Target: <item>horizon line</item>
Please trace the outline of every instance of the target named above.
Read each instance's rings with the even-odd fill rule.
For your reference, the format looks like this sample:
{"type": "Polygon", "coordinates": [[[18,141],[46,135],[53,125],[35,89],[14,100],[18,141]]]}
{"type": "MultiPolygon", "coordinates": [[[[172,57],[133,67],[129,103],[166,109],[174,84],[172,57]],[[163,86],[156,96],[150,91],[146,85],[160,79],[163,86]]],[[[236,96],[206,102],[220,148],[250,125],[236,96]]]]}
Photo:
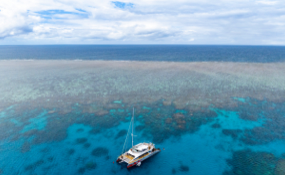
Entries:
{"type": "Polygon", "coordinates": [[[234,45],[226,44],[18,44],[20,45],[14,44],[0,44],[0,48],[2,46],[259,46],[276,47],[285,47],[285,45],[251,45],[233,44],[234,45]]]}

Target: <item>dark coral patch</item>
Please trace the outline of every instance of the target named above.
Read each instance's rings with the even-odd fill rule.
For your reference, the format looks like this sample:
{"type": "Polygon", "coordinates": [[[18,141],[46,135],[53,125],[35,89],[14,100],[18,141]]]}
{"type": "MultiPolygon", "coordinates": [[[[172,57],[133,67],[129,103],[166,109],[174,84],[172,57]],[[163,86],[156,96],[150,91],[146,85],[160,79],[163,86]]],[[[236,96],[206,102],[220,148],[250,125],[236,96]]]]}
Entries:
{"type": "Polygon", "coordinates": [[[52,162],[54,159],[54,157],[49,157],[46,159],[50,162],[52,162]]]}
{"type": "Polygon", "coordinates": [[[273,154],[264,152],[254,152],[250,150],[241,150],[243,151],[238,151],[234,152],[232,159],[226,161],[232,167],[232,171],[227,171],[223,174],[226,175],[255,175],[264,174],[266,171],[266,174],[270,175],[274,175],[276,165],[278,160],[273,154]]]}
{"type": "Polygon", "coordinates": [[[108,155],[109,151],[107,148],[102,147],[98,147],[96,148],[92,151],[92,155],[98,157],[105,156],[103,155],[108,155]]]}
{"type": "Polygon", "coordinates": [[[221,128],[221,125],[217,123],[213,123],[215,124],[211,125],[212,128],[221,128]]]}
{"type": "Polygon", "coordinates": [[[89,131],[90,134],[94,134],[95,135],[100,133],[101,132],[100,128],[91,128],[93,129],[89,131]]]}
{"type": "Polygon", "coordinates": [[[80,174],[84,174],[86,170],[84,167],[82,167],[78,169],[78,173],[80,174]]]}
{"type": "Polygon", "coordinates": [[[77,133],[82,132],[85,130],[81,128],[80,128],[76,130],[77,133]]]}
{"type": "Polygon", "coordinates": [[[176,171],[173,167],[172,172],[172,174],[176,174],[176,171]]]}
{"type": "Polygon", "coordinates": [[[75,120],[75,116],[69,118],[69,116],[67,117],[61,116],[63,117],[60,117],[56,120],[53,119],[55,118],[48,118],[47,121],[48,119],[47,125],[45,130],[36,130],[34,134],[35,136],[34,141],[33,139],[33,144],[39,144],[47,142],[60,141],[61,141],[67,137],[67,133],[66,130],[69,126],[73,124],[75,120]],[[68,120],[65,119],[68,118],[68,120]]]}
{"type": "Polygon", "coordinates": [[[172,118],[168,118],[166,119],[165,120],[166,125],[167,124],[171,124],[172,122],[172,118]]]}
{"type": "Polygon", "coordinates": [[[86,147],[86,149],[90,147],[92,145],[90,143],[86,143],[82,146],[84,146],[85,149],[86,147]]]}
{"type": "Polygon", "coordinates": [[[76,141],[77,144],[82,144],[86,142],[87,142],[87,138],[77,138],[76,141]]]}
{"type": "Polygon", "coordinates": [[[248,103],[238,105],[239,117],[245,120],[260,122],[263,122],[261,127],[255,127],[252,129],[245,129],[243,135],[239,138],[245,143],[251,145],[266,144],[273,141],[277,139],[281,140],[285,140],[285,135],[284,130],[285,124],[284,120],[285,106],[284,102],[277,103],[273,103],[268,101],[263,100],[263,101],[249,98],[248,103]],[[249,102],[252,105],[248,105],[249,102]]]}
{"type": "Polygon", "coordinates": [[[87,170],[92,170],[96,168],[97,166],[97,164],[95,162],[91,161],[89,162],[83,167],[79,168],[77,172],[80,174],[84,174],[86,171],[87,170]]]}
{"type": "Polygon", "coordinates": [[[253,121],[257,121],[259,118],[260,117],[256,114],[252,114],[243,112],[238,116],[242,119],[245,120],[253,121]]]}
{"type": "Polygon", "coordinates": [[[285,159],[280,159],[282,160],[279,160],[275,168],[275,175],[285,175],[285,159]]]}
{"type": "Polygon", "coordinates": [[[73,149],[69,149],[68,152],[69,155],[73,155],[75,152],[75,150],[73,149]]]}
{"type": "Polygon", "coordinates": [[[174,116],[172,117],[175,122],[179,125],[184,125],[186,123],[185,118],[186,117],[182,114],[180,113],[176,113],[172,115],[174,116]]]}
{"type": "Polygon", "coordinates": [[[117,139],[123,136],[126,136],[127,132],[127,130],[123,129],[124,130],[120,130],[117,134],[115,138],[117,139]]]}
{"type": "Polygon", "coordinates": [[[223,144],[219,144],[215,146],[215,149],[222,150],[222,151],[226,151],[226,150],[223,144]]]}
{"type": "Polygon", "coordinates": [[[44,161],[42,160],[38,160],[38,161],[32,164],[30,164],[27,166],[25,168],[26,171],[31,171],[35,169],[44,163],[44,161]]]}
{"type": "Polygon", "coordinates": [[[92,162],[88,162],[85,166],[86,169],[89,170],[95,169],[97,166],[97,164],[96,163],[91,161],[92,162]]]}
{"type": "Polygon", "coordinates": [[[83,164],[87,161],[88,157],[84,157],[80,156],[75,159],[76,164],[83,164]]]}
{"type": "Polygon", "coordinates": [[[50,166],[43,167],[42,170],[45,172],[49,171],[54,168],[54,165],[50,165],[50,166]]]}
{"type": "Polygon", "coordinates": [[[25,142],[22,146],[21,148],[21,152],[24,153],[30,151],[31,145],[29,142],[25,142]]]}
{"type": "Polygon", "coordinates": [[[137,131],[141,131],[146,127],[142,125],[138,125],[140,126],[136,126],[135,129],[137,131]]]}
{"type": "Polygon", "coordinates": [[[186,133],[192,133],[197,131],[201,125],[205,124],[212,121],[218,114],[208,109],[204,109],[199,112],[193,111],[183,113],[184,109],[182,110],[178,110],[172,105],[166,107],[159,104],[159,102],[156,104],[152,104],[150,109],[146,112],[139,110],[137,110],[140,114],[136,114],[144,117],[136,119],[141,122],[139,123],[144,123],[143,136],[153,140],[153,142],[157,143],[161,143],[165,140],[173,136],[178,137],[186,133]],[[156,106],[160,106],[160,110],[153,110],[156,106]]]}
{"type": "Polygon", "coordinates": [[[41,153],[46,153],[50,151],[50,148],[48,147],[46,147],[40,150],[41,153]]]}
{"type": "Polygon", "coordinates": [[[189,167],[185,165],[181,165],[179,168],[180,171],[184,172],[188,172],[189,171],[189,167]]]}
{"type": "Polygon", "coordinates": [[[238,134],[242,133],[242,130],[238,129],[223,129],[222,132],[224,135],[230,136],[234,139],[235,139],[240,135],[238,134]]]}

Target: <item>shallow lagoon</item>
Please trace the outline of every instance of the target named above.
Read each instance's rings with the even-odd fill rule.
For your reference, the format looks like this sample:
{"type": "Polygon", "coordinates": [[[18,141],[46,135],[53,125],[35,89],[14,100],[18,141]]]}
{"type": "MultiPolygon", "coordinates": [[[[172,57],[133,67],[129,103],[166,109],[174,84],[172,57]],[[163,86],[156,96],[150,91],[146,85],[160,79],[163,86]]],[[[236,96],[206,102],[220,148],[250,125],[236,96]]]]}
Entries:
{"type": "Polygon", "coordinates": [[[0,61],[1,83],[0,90],[1,94],[0,119],[0,167],[2,174],[143,174],[247,174],[284,174],[285,169],[285,135],[284,131],[285,121],[284,77],[285,65],[281,63],[198,63],[136,62],[91,61],[0,61]],[[159,154],[142,163],[141,167],[128,170],[123,166],[113,163],[121,152],[131,115],[131,110],[134,105],[136,109],[135,130],[135,142],[153,141],[157,147],[164,148],[159,154]]]}

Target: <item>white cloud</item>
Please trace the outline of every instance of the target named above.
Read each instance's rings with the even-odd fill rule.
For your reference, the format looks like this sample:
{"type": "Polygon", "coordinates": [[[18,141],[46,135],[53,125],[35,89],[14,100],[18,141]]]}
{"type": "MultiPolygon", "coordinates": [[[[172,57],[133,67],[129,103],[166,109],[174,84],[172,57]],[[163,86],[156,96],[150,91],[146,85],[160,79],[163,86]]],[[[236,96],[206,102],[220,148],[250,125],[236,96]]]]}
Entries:
{"type": "Polygon", "coordinates": [[[277,1],[267,0],[268,1],[262,0],[258,1],[257,2],[257,3],[267,5],[276,5],[277,3],[277,1]]]}
{"type": "Polygon", "coordinates": [[[56,44],[60,43],[65,44],[109,44],[126,44],[130,43],[143,44],[149,43],[166,44],[262,44],[272,44],[277,43],[285,46],[285,28],[284,24],[285,8],[285,3],[282,1],[271,1],[261,0],[257,1],[237,0],[230,1],[226,0],[215,0],[217,1],[203,0],[198,1],[190,0],[171,0],[167,1],[161,0],[129,0],[116,1],[121,3],[112,3],[112,1],[84,0],[79,1],[71,0],[53,0],[49,1],[39,0],[10,0],[0,4],[0,44],[56,44]]]}

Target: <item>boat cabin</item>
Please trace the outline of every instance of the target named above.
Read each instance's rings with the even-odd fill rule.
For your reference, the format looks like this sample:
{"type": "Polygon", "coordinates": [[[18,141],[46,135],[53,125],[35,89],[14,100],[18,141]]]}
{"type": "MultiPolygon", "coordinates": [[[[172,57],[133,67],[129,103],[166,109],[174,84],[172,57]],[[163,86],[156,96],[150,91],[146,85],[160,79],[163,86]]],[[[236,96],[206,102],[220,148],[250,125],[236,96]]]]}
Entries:
{"type": "Polygon", "coordinates": [[[127,152],[128,158],[132,157],[131,161],[132,160],[135,160],[139,158],[143,157],[149,153],[150,153],[153,148],[153,144],[144,143],[140,143],[140,144],[134,146],[127,152]]]}
{"type": "Polygon", "coordinates": [[[137,153],[143,152],[148,150],[148,147],[150,150],[150,146],[146,144],[142,143],[141,143],[137,145],[135,145],[132,149],[131,148],[132,152],[137,153]]]}

